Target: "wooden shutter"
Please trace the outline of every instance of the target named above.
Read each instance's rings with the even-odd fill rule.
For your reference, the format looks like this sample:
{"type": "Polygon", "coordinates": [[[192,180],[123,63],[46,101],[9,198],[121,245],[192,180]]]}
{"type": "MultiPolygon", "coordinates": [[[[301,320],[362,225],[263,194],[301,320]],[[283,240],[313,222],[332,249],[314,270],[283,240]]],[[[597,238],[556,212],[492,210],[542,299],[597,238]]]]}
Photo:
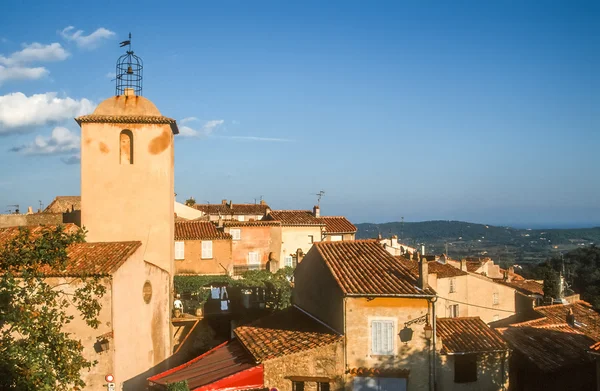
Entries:
{"type": "Polygon", "coordinates": [[[185,243],[181,241],[177,241],[176,243],[175,241],[175,259],[177,260],[181,260],[185,259],[185,252],[184,254],[185,243]]]}
{"type": "Polygon", "coordinates": [[[202,241],[202,258],[205,259],[209,259],[213,257],[212,252],[212,241],[202,241]]]}

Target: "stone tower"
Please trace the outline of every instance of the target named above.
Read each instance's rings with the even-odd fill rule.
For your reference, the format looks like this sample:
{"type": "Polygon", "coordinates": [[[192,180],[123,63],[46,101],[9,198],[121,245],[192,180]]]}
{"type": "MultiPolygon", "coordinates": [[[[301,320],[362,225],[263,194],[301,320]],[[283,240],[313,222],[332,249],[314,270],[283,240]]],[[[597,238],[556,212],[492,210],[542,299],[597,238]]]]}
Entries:
{"type": "Polygon", "coordinates": [[[100,103],[93,114],[75,118],[82,128],[81,155],[81,223],[88,231],[87,242],[137,240],[143,243],[144,260],[168,272],[172,279],[174,268],[173,242],[174,238],[174,134],[178,134],[178,128],[174,120],[163,116],[151,101],[141,96],[135,96],[134,89],[126,88],[123,95],[113,96],[100,103]]]}

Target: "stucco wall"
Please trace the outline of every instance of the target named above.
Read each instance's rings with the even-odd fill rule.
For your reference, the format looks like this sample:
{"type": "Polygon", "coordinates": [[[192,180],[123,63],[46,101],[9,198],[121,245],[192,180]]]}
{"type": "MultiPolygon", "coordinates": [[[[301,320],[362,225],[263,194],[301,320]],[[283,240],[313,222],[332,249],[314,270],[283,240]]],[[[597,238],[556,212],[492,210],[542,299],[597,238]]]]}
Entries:
{"type": "Polygon", "coordinates": [[[312,248],[306,255],[303,260],[297,267],[294,273],[294,287],[292,295],[293,303],[327,324],[339,332],[343,334],[344,330],[343,325],[343,294],[327,267],[320,257],[316,248],[312,248]]]}
{"type": "Polygon", "coordinates": [[[114,375],[118,391],[124,382],[124,390],[138,390],[146,384],[146,378],[155,372],[165,368],[160,365],[171,353],[170,317],[169,313],[170,299],[169,284],[170,278],[167,272],[143,260],[143,248],[140,248],[113,276],[113,301],[114,341],[116,346],[114,364],[114,375]],[[146,281],[150,281],[152,294],[149,304],[145,302],[143,292],[146,281]]]}
{"type": "Polygon", "coordinates": [[[508,357],[501,353],[493,354],[479,354],[477,362],[477,381],[468,383],[454,383],[454,374],[455,366],[454,361],[456,356],[452,356],[439,354],[437,357],[438,362],[436,374],[437,387],[437,391],[497,391],[506,389],[508,386],[508,357]]]}
{"type": "MultiPolygon", "coordinates": [[[[348,241],[355,240],[355,234],[347,234],[349,233],[345,234],[337,235],[337,236],[342,236],[342,241],[348,241]]],[[[325,234],[323,240],[324,241],[331,241],[331,236],[336,236],[336,235],[337,234],[325,234]]]]}
{"type": "MultiPolygon", "coordinates": [[[[99,362],[90,371],[84,370],[81,373],[81,377],[86,383],[86,390],[101,390],[105,383],[104,376],[113,372],[113,363],[114,341],[110,339],[110,347],[108,351],[95,352],[94,346],[99,336],[109,333],[113,330],[111,315],[112,311],[112,292],[110,279],[106,278],[101,281],[107,289],[105,294],[99,301],[101,308],[99,315],[97,318],[100,323],[97,329],[93,329],[86,324],[75,307],[71,306],[67,309],[67,314],[75,316],[70,323],[64,325],[63,331],[73,333],[72,338],[80,340],[84,348],[83,355],[87,360],[99,362]]],[[[73,278],[49,278],[45,281],[52,286],[67,283],[61,288],[66,292],[72,294],[78,287],[82,286],[81,281],[73,278]]]]}
{"type": "MultiPolygon", "coordinates": [[[[439,296],[436,306],[436,315],[439,317],[450,317],[450,306],[457,304],[459,305],[459,316],[469,316],[469,306],[462,303],[469,303],[468,275],[454,277],[455,288],[455,292],[450,292],[451,278],[438,278],[435,284],[431,284],[439,296]]],[[[430,274],[430,283],[431,279],[432,274],[430,274]]]]}
{"type": "Polygon", "coordinates": [[[174,165],[173,134],[169,125],[83,123],[82,127],[81,170],[81,217],[83,226],[88,230],[87,241],[110,241],[137,240],[142,241],[146,260],[172,273],[173,269],[174,165]],[[120,132],[125,129],[130,130],[133,134],[133,164],[120,163],[120,132]]]}
{"type": "MultiPolygon", "coordinates": [[[[338,390],[343,388],[343,375],[344,372],[343,345],[341,341],[340,342],[298,353],[288,355],[275,359],[268,360],[264,362],[264,386],[268,388],[276,388],[281,391],[292,391],[292,382],[288,377],[326,377],[335,381],[330,382],[331,390],[338,390]]],[[[308,380],[305,384],[305,391],[316,390],[316,382],[308,380]]]]}
{"type": "Polygon", "coordinates": [[[198,240],[188,240],[184,241],[184,260],[175,260],[175,274],[226,274],[226,270],[230,269],[232,261],[232,242],[229,238],[225,240],[212,240],[213,246],[211,259],[202,259],[202,241],[198,240]]]}
{"type": "MultiPolygon", "coordinates": [[[[408,369],[410,373],[408,381],[409,389],[413,391],[420,390],[424,391],[429,389],[429,342],[424,337],[423,324],[409,326],[414,332],[411,342],[402,343],[397,335],[404,326],[405,322],[419,317],[428,313],[428,301],[424,299],[396,298],[375,298],[371,300],[364,298],[346,298],[346,344],[347,364],[349,368],[365,367],[370,368],[383,368],[408,369]],[[395,321],[394,342],[394,355],[380,356],[371,354],[371,320],[388,319],[395,321]]],[[[347,389],[351,389],[353,379],[352,375],[346,375],[347,389]]]]}
{"type": "Polygon", "coordinates": [[[479,316],[483,321],[487,323],[509,317],[515,313],[515,289],[496,283],[485,277],[470,273],[467,277],[469,303],[467,316],[479,316]],[[493,293],[498,293],[498,304],[493,304],[493,293]]]}
{"type": "Polygon", "coordinates": [[[291,254],[295,254],[298,248],[302,249],[303,253],[306,254],[312,246],[309,240],[309,235],[313,235],[314,242],[321,241],[321,227],[317,226],[302,227],[290,226],[282,226],[282,240],[280,260],[280,268],[285,266],[284,262],[285,256],[289,256],[291,254]]]}
{"type": "Polygon", "coordinates": [[[248,252],[258,252],[261,264],[265,265],[269,259],[269,254],[273,252],[273,256],[277,261],[281,251],[281,237],[282,239],[281,227],[277,226],[242,226],[238,227],[226,227],[225,232],[229,233],[231,229],[240,229],[240,240],[232,240],[232,263],[235,265],[248,265],[248,252]]]}
{"type": "Polygon", "coordinates": [[[63,223],[63,213],[35,213],[33,214],[4,214],[0,215],[0,228],[19,226],[42,225],[55,225],[63,223]]]}

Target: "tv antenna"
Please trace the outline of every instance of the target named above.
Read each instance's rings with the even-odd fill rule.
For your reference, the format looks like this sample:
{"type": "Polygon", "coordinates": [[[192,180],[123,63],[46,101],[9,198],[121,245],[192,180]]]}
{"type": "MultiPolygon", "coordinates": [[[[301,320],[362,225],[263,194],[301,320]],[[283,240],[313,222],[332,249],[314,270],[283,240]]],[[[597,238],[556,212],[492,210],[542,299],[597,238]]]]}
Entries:
{"type": "MultiPolygon", "coordinates": [[[[10,208],[12,207],[16,208],[15,209],[14,213],[19,215],[20,209],[18,204],[14,204],[12,205],[6,205],[10,208]]],[[[9,209],[9,213],[13,213],[12,210],[13,209],[9,209]]]]}
{"type": "Polygon", "coordinates": [[[38,200],[40,207],[40,211],[44,210],[43,209],[43,204],[41,200],[38,200]]]}
{"type": "Polygon", "coordinates": [[[317,201],[317,205],[320,206],[320,202],[322,197],[325,193],[325,191],[321,190],[319,192],[314,195],[317,195],[318,199],[317,201]]]}

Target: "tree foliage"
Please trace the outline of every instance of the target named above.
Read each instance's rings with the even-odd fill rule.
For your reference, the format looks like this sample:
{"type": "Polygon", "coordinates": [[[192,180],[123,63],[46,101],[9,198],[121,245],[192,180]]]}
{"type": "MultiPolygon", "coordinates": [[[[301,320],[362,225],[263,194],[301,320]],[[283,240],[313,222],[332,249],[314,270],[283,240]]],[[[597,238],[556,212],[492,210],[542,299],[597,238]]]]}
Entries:
{"type": "Polygon", "coordinates": [[[550,298],[555,299],[559,298],[561,293],[560,290],[560,276],[556,271],[551,268],[547,268],[546,271],[543,282],[543,290],[545,298],[550,298]]]}
{"type": "Polygon", "coordinates": [[[191,207],[195,205],[196,203],[195,199],[192,197],[188,198],[185,202],[185,205],[191,207]]]}
{"type": "Polygon", "coordinates": [[[80,371],[91,368],[95,363],[84,359],[82,342],[63,330],[63,326],[70,323],[76,312],[91,328],[98,328],[97,316],[100,310],[98,300],[106,291],[98,277],[58,278],[47,279],[48,274],[55,275],[65,271],[68,259],[67,246],[84,240],[85,232],[67,233],[60,226],[55,229],[47,228],[33,235],[26,229],[22,229],[11,239],[0,247],[0,389],[31,390],[82,389],[85,385],[80,376],[80,371]]]}
{"type": "Polygon", "coordinates": [[[169,383],[167,386],[167,391],[189,391],[188,381],[181,381],[179,382],[173,383],[169,383]]]}

